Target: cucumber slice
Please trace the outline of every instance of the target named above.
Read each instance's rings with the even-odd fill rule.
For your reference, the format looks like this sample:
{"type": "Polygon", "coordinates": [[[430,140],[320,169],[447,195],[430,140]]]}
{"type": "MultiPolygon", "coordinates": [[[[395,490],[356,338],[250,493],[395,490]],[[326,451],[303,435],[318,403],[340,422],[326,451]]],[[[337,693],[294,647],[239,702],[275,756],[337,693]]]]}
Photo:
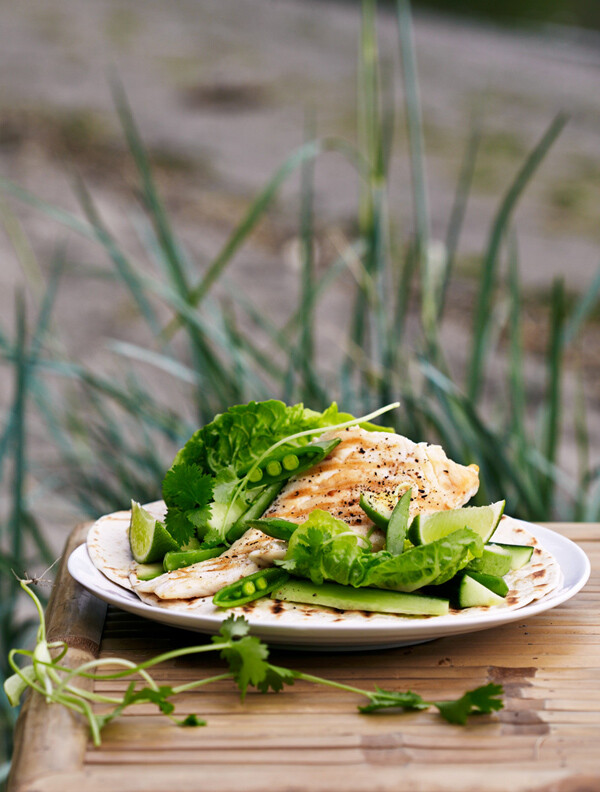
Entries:
{"type": "Polygon", "coordinates": [[[490,575],[501,577],[508,573],[511,568],[511,555],[508,551],[497,545],[490,544],[485,546],[481,557],[470,562],[465,569],[466,572],[478,572],[490,575]]]}
{"type": "Polygon", "coordinates": [[[378,495],[367,491],[360,494],[359,505],[373,523],[382,530],[386,530],[394,508],[396,500],[384,495],[378,495]]]}
{"type": "Polygon", "coordinates": [[[138,579],[141,581],[149,581],[163,574],[165,570],[162,563],[158,562],[157,563],[145,564],[138,564],[135,571],[138,579]]]}
{"type": "Polygon", "coordinates": [[[274,591],[270,596],[275,599],[323,606],[345,610],[361,610],[375,612],[438,616],[448,613],[450,603],[445,599],[417,594],[387,591],[369,588],[358,589],[333,583],[327,583],[316,585],[306,581],[294,580],[286,583],[274,591]]]}
{"type": "Polygon", "coordinates": [[[131,518],[129,530],[129,539],[131,551],[134,558],[138,563],[146,564],[161,560],[167,552],[179,549],[177,544],[167,531],[164,525],[143,508],[139,503],[132,501],[131,508],[131,518]]]}
{"type": "Polygon", "coordinates": [[[469,571],[467,575],[486,587],[499,596],[504,598],[507,594],[509,590],[509,586],[503,578],[495,575],[469,571]]]}
{"type": "Polygon", "coordinates": [[[505,604],[504,598],[495,593],[469,575],[467,574],[463,578],[460,584],[458,592],[458,604],[460,608],[465,608],[479,606],[496,606],[505,604]]]}
{"type": "Polygon", "coordinates": [[[493,543],[498,547],[508,552],[511,557],[511,561],[510,570],[513,571],[522,567],[530,561],[533,553],[533,547],[528,545],[518,545],[499,543],[493,543]]]}
{"type": "Polygon", "coordinates": [[[490,505],[479,507],[467,507],[459,509],[416,515],[411,524],[408,534],[409,540],[416,545],[427,544],[444,537],[455,531],[466,527],[480,535],[486,543],[494,532],[501,518],[506,501],[501,501],[490,505]]]}

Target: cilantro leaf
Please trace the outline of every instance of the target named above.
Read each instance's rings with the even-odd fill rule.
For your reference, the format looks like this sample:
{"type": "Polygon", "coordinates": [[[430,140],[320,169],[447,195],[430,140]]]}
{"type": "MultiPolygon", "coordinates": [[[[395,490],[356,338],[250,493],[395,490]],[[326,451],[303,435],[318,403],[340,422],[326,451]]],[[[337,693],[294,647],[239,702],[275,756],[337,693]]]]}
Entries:
{"type": "Polygon", "coordinates": [[[231,645],[224,648],[220,655],[228,663],[234,679],[240,691],[242,700],[244,699],[249,685],[257,686],[265,680],[270,665],[267,663],[268,647],[261,642],[259,638],[247,635],[237,640],[231,645]]]}
{"type": "Polygon", "coordinates": [[[361,713],[370,713],[378,711],[382,709],[397,708],[401,708],[405,710],[424,710],[429,708],[430,704],[424,701],[421,696],[410,691],[404,692],[385,691],[377,686],[374,693],[366,693],[369,698],[369,704],[357,707],[361,713]]]}
{"type": "Polygon", "coordinates": [[[222,622],[218,635],[212,637],[212,642],[217,643],[233,640],[237,638],[241,638],[248,634],[250,629],[249,624],[243,616],[237,616],[231,615],[222,622]]]}
{"type": "Polygon", "coordinates": [[[135,691],[135,683],[131,682],[126,691],[119,705],[110,712],[104,715],[95,716],[96,720],[100,729],[101,729],[111,721],[122,714],[127,707],[137,703],[155,703],[162,713],[169,716],[175,709],[174,704],[167,699],[174,694],[172,687],[168,686],[159,686],[156,690],[149,687],[145,687],[135,691]]]}
{"type": "Polygon", "coordinates": [[[181,547],[191,540],[195,536],[196,532],[195,526],[187,517],[185,512],[172,506],[167,512],[165,519],[165,526],[168,532],[179,545],[181,547]]]}
{"type": "Polygon", "coordinates": [[[175,720],[175,722],[178,726],[185,727],[193,727],[206,726],[207,722],[194,714],[188,714],[184,719],[180,720],[175,720]]]}
{"type": "Polygon", "coordinates": [[[267,645],[257,638],[248,634],[250,624],[242,617],[229,616],[222,624],[218,635],[213,637],[212,641],[217,644],[226,641],[229,645],[224,647],[220,656],[227,661],[243,700],[250,684],[265,694],[270,690],[277,692],[281,691],[285,685],[291,685],[298,676],[297,672],[270,664],[267,660],[269,652],[267,645]]]}
{"type": "Polygon", "coordinates": [[[487,714],[503,708],[503,701],[499,698],[503,693],[503,686],[492,683],[467,692],[460,698],[454,701],[440,702],[433,702],[433,705],[437,708],[444,719],[451,723],[464,725],[469,714],[487,714]]]}
{"type": "Polygon", "coordinates": [[[213,484],[211,475],[203,474],[202,469],[196,464],[180,463],[172,467],[165,476],[163,483],[163,496],[166,502],[184,511],[195,510],[209,505],[213,496],[213,484]]]}
{"type": "Polygon", "coordinates": [[[289,669],[269,664],[264,679],[256,685],[260,692],[267,693],[270,689],[274,692],[279,692],[283,689],[285,685],[293,685],[295,680],[299,676],[298,672],[289,669]]]}

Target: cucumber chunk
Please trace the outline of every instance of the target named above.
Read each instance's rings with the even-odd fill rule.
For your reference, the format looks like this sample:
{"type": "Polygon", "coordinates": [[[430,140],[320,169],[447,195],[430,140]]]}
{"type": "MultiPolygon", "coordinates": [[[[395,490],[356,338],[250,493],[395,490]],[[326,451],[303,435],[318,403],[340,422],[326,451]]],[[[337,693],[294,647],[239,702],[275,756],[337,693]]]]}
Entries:
{"type": "Polygon", "coordinates": [[[510,570],[513,571],[526,565],[531,559],[533,552],[533,547],[528,545],[519,545],[499,543],[493,543],[498,547],[502,548],[510,554],[511,558],[511,563],[510,570]]]}
{"type": "Polygon", "coordinates": [[[148,564],[137,564],[135,571],[138,579],[141,581],[149,581],[165,573],[164,572],[163,564],[159,562],[148,564]]]}
{"type": "Polygon", "coordinates": [[[485,543],[493,534],[501,518],[506,501],[500,501],[490,505],[478,507],[468,507],[425,514],[417,514],[411,524],[408,534],[408,539],[415,545],[427,544],[442,538],[456,531],[466,527],[480,535],[485,543]]]}
{"type": "Polygon", "coordinates": [[[458,604],[460,608],[465,608],[479,606],[496,606],[505,604],[505,599],[492,591],[469,575],[467,573],[463,578],[459,586],[458,593],[458,604]]]}
{"type": "Polygon", "coordinates": [[[437,616],[447,614],[449,609],[449,601],[445,599],[417,594],[387,591],[369,588],[358,589],[333,583],[325,583],[318,586],[307,581],[293,580],[282,585],[271,594],[272,598],[280,600],[325,606],[342,610],[361,610],[374,612],[437,616]]]}
{"type": "Polygon", "coordinates": [[[470,572],[472,571],[501,577],[508,573],[511,568],[511,564],[512,556],[508,551],[497,545],[491,544],[485,546],[481,557],[477,559],[473,559],[467,566],[465,571],[470,572]]]}
{"type": "Polygon", "coordinates": [[[509,591],[509,587],[503,577],[482,573],[469,571],[468,574],[472,578],[486,587],[499,596],[505,597],[509,591]]]}

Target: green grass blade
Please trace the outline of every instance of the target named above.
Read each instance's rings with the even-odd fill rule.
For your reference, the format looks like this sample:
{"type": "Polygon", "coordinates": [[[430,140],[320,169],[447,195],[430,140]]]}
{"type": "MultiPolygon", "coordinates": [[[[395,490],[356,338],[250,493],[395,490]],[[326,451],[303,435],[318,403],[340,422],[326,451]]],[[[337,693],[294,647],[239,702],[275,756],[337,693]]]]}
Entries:
{"type": "Polygon", "coordinates": [[[112,80],[112,92],[115,103],[128,144],[142,182],[142,195],[146,205],[159,242],[170,270],[172,281],[180,295],[186,298],[190,295],[185,271],[186,266],[176,241],[161,200],[155,185],[149,160],[124,91],[120,82],[112,80]]]}
{"type": "MultiPolygon", "coordinates": [[[[547,364],[546,369],[548,378],[546,399],[544,404],[542,446],[541,450],[543,457],[548,464],[554,466],[556,462],[561,428],[562,408],[562,382],[563,350],[562,337],[566,312],[564,282],[560,280],[556,280],[553,285],[551,299],[550,322],[550,334],[547,355],[547,364]]],[[[542,489],[547,505],[547,513],[550,514],[553,502],[553,491],[552,483],[549,479],[543,483],[542,489]]]]}
{"type": "MultiPolygon", "coordinates": [[[[218,279],[233,257],[264,215],[277,196],[282,185],[305,161],[312,159],[327,151],[335,151],[340,153],[354,165],[359,175],[364,176],[365,170],[365,163],[357,152],[345,142],[332,138],[307,142],[297,149],[287,158],[253,202],[242,220],[234,230],[219,253],[211,263],[199,283],[190,293],[190,303],[198,306],[218,279]]],[[[165,337],[170,338],[181,325],[181,320],[176,318],[162,331],[165,337]]]]}
{"type": "Polygon", "coordinates": [[[567,122],[567,116],[561,113],[556,116],[540,140],[525,161],[509,188],[493,221],[486,252],[483,262],[479,292],[474,314],[473,329],[473,343],[468,374],[468,394],[473,403],[477,402],[482,390],[484,378],[486,357],[488,353],[491,329],[490,319],[496,280],[496,272],[501,244],[518,201],[524,190],[567,122]]]}
{"type": "Polygon", "coordinates": [[[588,289],[585,289],[572,311],[564,330],[563,342],[567,345],[573,342],[582,327],[594,309],[600,299],[600,267],[588,289]]]}
{"type": "Polygon", "coordinates": [[[189,384],[196,385],[201,383],[202,379],[197,372],[172,357],[146,349],[137,345],[116,340],[108,340],[108,347],[117,354],[139,362],[148,364],[168,374],[173,377],[189,384]]]}
{"type": "Polygon", "coordinates": [[[440,322],[443,317],[448,290],[454,269],[459,243],[474,175],[476,162],[482,135],[481,124],[478,115],[472,125],[461,167],[445,239],[446,257],[446,266],[444,280],[440,295],[439,308],[440,322]]]}
{"type": "MultiPolygon", "coordinates": [[[[314,205],[314,158],[304,162],[301,167],[300,247],[301,253],[300,284],[300,300],[299,309],[303,318],[301,325],[297,359],[292,355],[289,362],[301,372],[302,379],[301,398],[308,403],[315,403],[315,379],[313,374],[314,356],[314,321],[312,293],[314,288],[314,205]]],[[[305,140],[309,141],[315,137],[315,128],[314,117],[307,120],[305,127],[305,140]]]]}
{"type": "Polygon", "coordinates": [[[16,558],[20,558],[23,550],[22,536],[25,513],[26,440],[26,404],[28,379],[27,375],[26,320],[26,311],[23,293],[17,293],[16,303],[15,386],[14,411],[14,421],[12,437],[13,445],[13,467],[12,506],[10,523],[11,529],[11,553],[16,558]]]}
{"type": "Polygon", "coordinates": [[[87,224],[73,214],[41,199],[18,185],[3,177],[0,177],[0,189],[27,205],[31,206],[62,225],[74,231],[85,238],[94,239],[94,231],[87,224]]]}
{"type": "Polygon", "coordinates": [[[78,180],[76,186],[82,208],[88,219],[97,240],[104,249],[114,264],[119,275],[129,291],[140,313],[147,323],[154,336],[158,336],[160,332],[160,325],[153,307],[147,299],[141,285],[140,278],[124,254],[103,223],[90,195],[82,181],[78,180]]]}
{"type": "Polygon", "coordinates": [[[436,316],[437,300],[431,276],[429,264],[430,217],[425,162],[425,149],[423,135],[423,125],[419,92],[410,0],[397,0],[396,9],[405,99],[405,105],[412,181],[416,250],[421,277],[421,315],[426,342],[432,347],[436,346],[437,326],[436,316]]]}
{"type": "MultiPolygon", "coordinates": [[[[305,161],[315,157],[325,149],[320,141],[311,141],[301,147],[286,160],[252,204],[242,221],[235,229],[219,253],[210,265],[199,284],[192,290],[190,301],[195,306],[199,305],[244,241],[255,227],[275,198],[281,186],[292,173],[305,161]]],[[[176,319],[171,322],[164,332],[165,337],[169,338],[180,325],[180,320],[176,319]]]]}
{"type": "Polygon", "coordinates": [[[578,368],[575,394],[574,413],[575,436],[577,453],[577,496],[575,500],[575,520],[580,521],[585,519],[586,496],[588,491],[591,477],[590,460],[590,435],[587,416],[586,401],[582,368],[578,368]]]}

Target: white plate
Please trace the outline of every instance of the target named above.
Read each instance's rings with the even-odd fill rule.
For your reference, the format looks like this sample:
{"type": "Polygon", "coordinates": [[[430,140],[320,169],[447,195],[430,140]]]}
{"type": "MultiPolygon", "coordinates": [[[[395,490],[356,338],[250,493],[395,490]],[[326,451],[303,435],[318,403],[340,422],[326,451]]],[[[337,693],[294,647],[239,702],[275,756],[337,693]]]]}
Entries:
{"type": "MultiPolygon", "coordinates": [[[[271,613],[252,613],[246,616],[251,626],[251,632],[272,645],[317,650],[358,650],[405,646],[451,635],[477,631],[525,619],[560,605],[572,597],[585,585],[590,573],[590,563],[584,552],[572,541],[546,528],[517,520],[558,560],[562,572],[559,586],[541,599],[514,610],[492,609],[483,613],[462,613],[460,618],[449,616],[426,618],[399,619],[394,617],[366,622],[341,621],[334,624],[283,624],[271,613]]],[[[71,555],[68,561],[69,572],[81,585],[106,602],[134,614],[179,628],[211,634],[217,633],[221,622],[232,612],[215,609],[208,613],[179,612],[149,605],[143,602],[133,593],[110,581],[92,563],[85,545],[81,545],[71,555]]]]}

